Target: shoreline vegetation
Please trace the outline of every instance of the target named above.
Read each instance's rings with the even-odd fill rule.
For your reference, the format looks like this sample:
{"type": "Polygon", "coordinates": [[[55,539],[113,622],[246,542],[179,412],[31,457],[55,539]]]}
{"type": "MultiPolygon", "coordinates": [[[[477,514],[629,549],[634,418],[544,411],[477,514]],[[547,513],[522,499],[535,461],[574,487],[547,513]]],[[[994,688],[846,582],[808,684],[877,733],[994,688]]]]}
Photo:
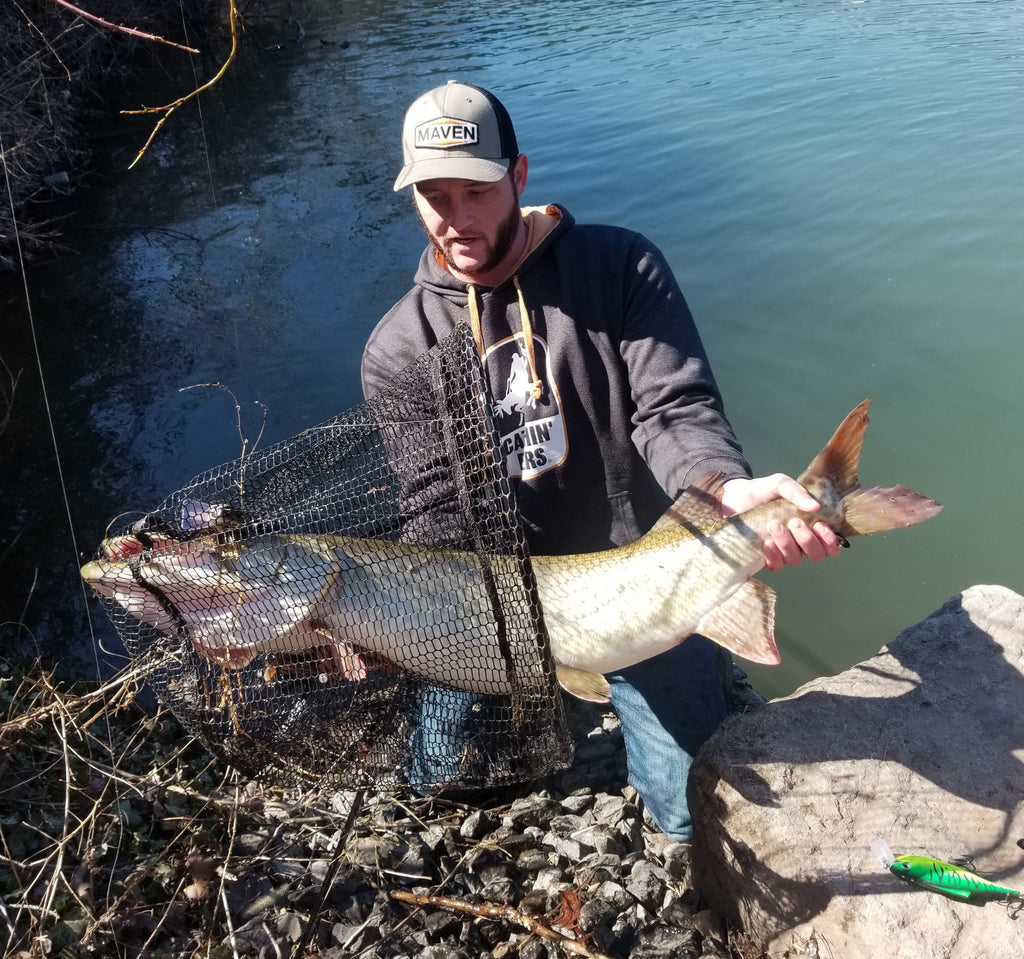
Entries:
{"type": "MultiPolygon", "coordinates": [[[[0,153],[3,168],[0,180],[0,271],[16,270],[41,258],[61,244],[60,207],[89,173],[92,156],[89,127],[101,112],[116,113],[111,92],[117,85],[134,84],[163,73],[184,71],[196,46],[221,48],[235,20],[230,14],[235,0],[74,0],[25,0],[0,4],[0,153]]],[[[162,117],[153,113],[154,128],[162,117]]]]}

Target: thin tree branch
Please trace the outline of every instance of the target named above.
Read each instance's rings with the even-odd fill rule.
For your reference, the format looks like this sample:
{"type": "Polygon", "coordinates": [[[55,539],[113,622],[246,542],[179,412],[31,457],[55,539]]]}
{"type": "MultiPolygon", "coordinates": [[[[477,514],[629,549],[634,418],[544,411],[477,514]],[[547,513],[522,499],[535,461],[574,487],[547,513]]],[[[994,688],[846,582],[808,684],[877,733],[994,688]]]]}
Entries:
{"type": "Polygon", "coordinates": [[[133,168],[143,156],[159,131],[172,114],[180,107],[217,83],[224,75],[235,58],[237,51],[237,30],[236,21],[238,16],[235,0],[229,0],[229,13],[232,43],[230,54],[214,77],[190,93],[168,104],[158,107],[146,107],[136,110],[124,110],[120,113],[127,115],[137,115],[151,113],[160,113],[164,114],[157,123],[142,148],[129,166],[129,169],[133,168]]]}
{"type": "Polygon", "coordinates": [[[71,3],[67,0],[51,0],[55,3],[67,9],[89,21],[103,28],[120,32],[147,40],[165,44],[191,53],[198,54],[199,50],[174,42],[162,37],[120,24],[115,24],[96,15],[90,13],[71,3]]]}
{"type": "Polygon", "coordinates": [[[423,895],[401,890],[392,890],[389,894],[391,898],[422,907],[432,906],[485,918],[502,919],[520,926],[529,932],[555,944],[568,954],[580,956],[590,959],[610,959],[603,953],[592,950],[581,940],[553,928],[544,917],[529,914],[509,905],[477,904],[444,896],[423,895]]]}

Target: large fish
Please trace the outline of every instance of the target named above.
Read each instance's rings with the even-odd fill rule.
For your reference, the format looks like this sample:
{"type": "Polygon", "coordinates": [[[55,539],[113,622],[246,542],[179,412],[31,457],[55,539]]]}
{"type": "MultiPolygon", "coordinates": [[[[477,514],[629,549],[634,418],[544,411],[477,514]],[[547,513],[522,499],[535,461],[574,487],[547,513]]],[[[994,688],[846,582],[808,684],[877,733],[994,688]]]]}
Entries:
{"type": "MultiPolygon", "coordinates": [[[[242,538],[220,533],[179,540],[170,537],[127,535],[104,540],[98,559],[83,566],[82,575],[100,594],[114,598],[130,615],[168,634],[184,626],[194,647],[207,658],[237,669],[261,653],[292,655],[327,650],[336,676],[360,680],[370,668],[391,663],[424,680],[470,691],[508,695],[532,677],[518,675],[499,634],[485,593],[480,588],[480,560],[475,554],[386,541],[329,535],[258,535],[242,538]]],[[[539,599],[559,682],[574,695],[602,702],[609,688],[603,675],[659,654],[697,631],[745,659],[772,665],[780,660],[773,634],[775,593],[752,576],[764,565],[762,546],[770,523],[798,517],[825,523],[843,538],[915,525],[939,512],[941,505],[905,487],[861,487],[857,474],[870,400],[855,408],[799,479],[822,507],[809,515],[781,498],[736,516],[722,518],[715,498],[699,487],[685,491],[648,533],[629,545],[596,553],[531,557],[539,599]]],[[[491,563],[512,562],[498,555],[491,563]]]]}

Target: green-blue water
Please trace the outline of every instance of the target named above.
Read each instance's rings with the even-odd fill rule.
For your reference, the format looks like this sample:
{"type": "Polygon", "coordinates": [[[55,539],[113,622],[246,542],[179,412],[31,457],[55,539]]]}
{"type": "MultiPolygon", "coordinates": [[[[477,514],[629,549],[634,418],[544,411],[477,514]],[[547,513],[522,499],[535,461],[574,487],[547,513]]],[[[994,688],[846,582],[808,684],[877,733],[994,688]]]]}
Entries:
{"type": "MultiPolygon", "coordinates": [[[[767,576],[779,593],[778,628],[783,667],[753,671],[759,687],[773,695],[861,660],[962,589],[986,581],[1024,589],[1018,554],[1024,526],[1015,494],[1024,465],[1021,441],[1024,272],[1024,4],[1015,0],[646,2],[399,3],[318,0],[300,12],[304,38],[291,23],[265,26],[201,109],[176,113],[137,168],[125,169],[149,131],[149,119],[119,120],[101,141],[105,175],[82,184],[67,240],[75,252],[29,272],[30,297],[72,518],[66,516],[15,277],[0,286],[5,363],[22,374],[2,443],[4,630],[48,651],[91,647],[74,550],[90,552],[114,514],[148,508],[191,476],[241,452],[234,406],[222,390],[181,388],[215,381],[229,386],[241,402],[244,432],[254,438],[268,409],[264,442],[282,439],[359,401],[360,346],[376,320],[408,286],[423,241],[407,195],[392,194],[400,119],[410,98],[454,76],[495,90],[511,110],[531,167],[526,203],[563,202],[582,220],[618,223],[644,231],[667,252],[702,329],[734,424],[757,471],[799,472],[857,401],[875,399],[861,476],[869,482],[910,484],[945,503],[942,516],[920,528],[859,541],[837,561],[767,576]]],[[[201,77],[217,68],[213,53],[200,66],[201,77]]]]}

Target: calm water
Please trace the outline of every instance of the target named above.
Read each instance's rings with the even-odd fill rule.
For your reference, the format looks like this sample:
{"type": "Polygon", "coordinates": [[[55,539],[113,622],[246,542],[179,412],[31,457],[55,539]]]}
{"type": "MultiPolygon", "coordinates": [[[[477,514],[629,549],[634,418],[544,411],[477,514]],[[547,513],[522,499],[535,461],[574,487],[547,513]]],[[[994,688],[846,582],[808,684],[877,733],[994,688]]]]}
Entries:
{"type": "MultiPolygon", "coordinates": [[[[620,223],[646,232],[670,258],[702,329],[736,428],[757,471],[800,471],[853,404],[870,395],[875,406],[861,474],[867,481],[909,483],[946,504],[940,518],[911,531],[859,541],[838,562],[776,574],[783,667],[754,672],[759,686],[773,695],[854,664],[972,583],[993,582],[1024,590],[1019,559],[1022,392],[1024,253],[1024,4],[1016,0],[917,2],[798,0],[649,3],[566,2],[415,4],[319,0],[301,16],[306,36],[296,44],[292,24],[262,24],[223,86],[172,120],[136,170],[125,168],[149,131],[148,120],[111,120],[101,139],[104,172],[81,186],[66,240],[74,252],[29,273],[30,298],[69,506],[65,509],[17,277],[0,283],[4,360],[19,376],[10,422],[0,437],[2,629],[24,647],[91,664],[92,634],[110,640],[97,606],[90,620],[76,574],[79,552],[90,552],[115,514],[150,507],[192,476],[241,452],[235,409],[229,394],[197,384],[225,383],[239,399],[243,433],[254,440],[266,409],[264,442],[279,440],[358,402],[360,347],[375,321],[408,286],[422,242],[408,197],[392,194],[400,118],[409,99],[453,75],[497,91],[512,113],[531,166],[526,202],[562,201],[582,220],[620,223]]],[[[198,72],[213,74],[212,54],[198,72]]]]}

